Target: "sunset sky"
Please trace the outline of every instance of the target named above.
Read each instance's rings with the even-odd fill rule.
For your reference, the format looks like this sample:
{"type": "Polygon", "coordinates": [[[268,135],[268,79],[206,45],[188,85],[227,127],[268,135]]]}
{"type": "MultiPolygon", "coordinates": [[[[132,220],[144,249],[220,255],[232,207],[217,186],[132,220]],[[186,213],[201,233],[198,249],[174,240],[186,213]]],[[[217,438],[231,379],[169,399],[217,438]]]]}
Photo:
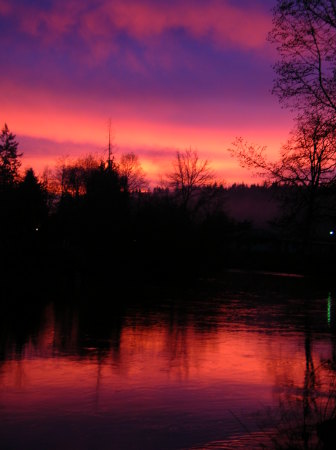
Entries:
{"type": "Polygon", "coordinates": [[[275,49],[267,43],[266,37],[271,28],[273,0],[103,0],[0,0],[0,27],[2,62],[0,77],[1,101],[0,117],[1,127],[5,121],[16,136],[24,153],[23,167],[33,166],[39,174],[47,164],[52,167],[61,155],[77,156],[91,152],[102,154],[107,151],[108,123],[110,117],[117,159],[122,153],[134,151],[154,184],[167,171],[176,151],[191,147],[211,162],[219,178],[229,183],[253,180],[249,173],[241,169],[226,151],[237,135],[268,147],[271,155],[275,154],[287,137],[292,121],[290,113],[279,106],[277,98],[271,95],[273,74],[272,65],[277,56],[275,49]]]}

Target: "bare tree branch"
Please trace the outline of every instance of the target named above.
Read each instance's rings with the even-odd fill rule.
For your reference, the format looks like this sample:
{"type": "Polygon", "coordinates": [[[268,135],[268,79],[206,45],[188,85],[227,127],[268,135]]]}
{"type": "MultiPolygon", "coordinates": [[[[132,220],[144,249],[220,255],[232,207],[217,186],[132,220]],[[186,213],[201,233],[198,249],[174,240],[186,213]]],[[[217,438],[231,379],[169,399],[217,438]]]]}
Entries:
{"type": "Polygon", "coordinates": [[[122,155],[119,162],[119,174],[127,179],[127,184],[129,191],[133,192],[134,191],[146,189],[148,188],[148,182],[144,172],[139,161],[138,156],[131,152],[122,155]]]}
{"type": "Polygon", "coordinates": [[[176,158],[173,162],[173,167],[171,172],[167,174],[168,185],[178,193],[181,198],[182,203],[184,207],[188,207],[194,194],[198,189],[206,186],[212,183],[214,179],[214,174],[207,160],[201,160],[198,155],[197,151],[190,148],[182,152],[178,151],[176,154],[176,158]]]}
{"type": "Polygon", "coordinates": [[[334,0],[278,0],[274,9],[273,22],[273,28],[269,36],[269,40],[276,45],[280,58],[274,67],[277,76],[274,86],[273,91],[285,105],[300,111],[309,111],[313,108],[321,115],[330,118],[335,116],[336,108],[336,9],[334,0]]]}

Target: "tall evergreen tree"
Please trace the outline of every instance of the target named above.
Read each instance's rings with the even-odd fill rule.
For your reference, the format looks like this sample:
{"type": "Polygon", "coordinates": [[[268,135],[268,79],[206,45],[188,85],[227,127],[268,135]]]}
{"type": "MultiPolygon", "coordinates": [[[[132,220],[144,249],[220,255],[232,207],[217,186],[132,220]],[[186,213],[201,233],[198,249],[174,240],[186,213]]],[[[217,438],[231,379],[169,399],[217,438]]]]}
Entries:
{"type": "Polygon", "coordinates": [[[18,143],[14,134],[10,132],[8,127],[6,123],[0,133],[0,186],[9,186],[14,184],[18,177],[18,170],[21,164],[19,159],[23,154],[18,152],[18,143]]]}

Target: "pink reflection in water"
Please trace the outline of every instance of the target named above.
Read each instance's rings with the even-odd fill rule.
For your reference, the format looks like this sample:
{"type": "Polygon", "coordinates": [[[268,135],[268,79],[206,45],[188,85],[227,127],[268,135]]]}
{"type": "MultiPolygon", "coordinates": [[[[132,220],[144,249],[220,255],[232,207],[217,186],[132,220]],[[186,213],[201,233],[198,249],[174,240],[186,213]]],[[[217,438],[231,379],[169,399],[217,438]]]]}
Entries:
{"type": "MultiPolygon", "coordinates": [[[[302,390],[307,370],[307,333],[293,328],[285,332],[246,322],[237,314],[233,321],[232,314],[235,309],[229,310],[222,306],[216,313],[215,327],[199,328],[193,320],[169,321],[164,313],[155,313],[150,320],[137,313],[128,317],[121,328],[117,350],[107,342],[104,347],[80,344],[78,320],[75,316],[66,335],[57,322],[52,308],[47,309],[44,325],[36,336],[27,341],[19,356],[13,351],[0,367],[0,396],[1,434],[8,448],[42,448],[47,443],[49,448],[184,448],[220,441],[223,449],[225,439],[246,439],[247,428],[255,436],[261,418],[257,415],[268,407],[276,407],[280,396],[289,390],[302,390]],[[21,430],[19,438],[15,429],[21,430]]],[[[309,342],[311,359],[310,364],[316,367],[324,360],[331,359],[332,349],[330,337],[323,335],[315,342],[309,342]]],[[[252,448],[250,440],[246,448],[252,448]]]]}

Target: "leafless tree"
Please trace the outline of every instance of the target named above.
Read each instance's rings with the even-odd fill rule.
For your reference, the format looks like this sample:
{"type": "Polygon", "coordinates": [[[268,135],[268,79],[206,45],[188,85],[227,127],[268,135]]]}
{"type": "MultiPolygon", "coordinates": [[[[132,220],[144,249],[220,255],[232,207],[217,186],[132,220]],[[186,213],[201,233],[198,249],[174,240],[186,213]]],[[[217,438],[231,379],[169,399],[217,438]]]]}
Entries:
{"type": "Polygon", "coordinates": [[[295,128],[292,132],[288,141],[282,148],[280,154],[280,158],[275,161],[268,161],[266,154],[267,148],[262,146],[253,145],[248,143],[241,138],[237,138],[233,144],[233,148],[229,149],[232,155],[236,157],[242,166],[253,170],[259,175],[268,181],[273,182],[290,184],[295,186],[300,185],[308,187],[315,186],[315,187],[329,185],[335,182],[336,172],[336,130],[332,126],[325,124],[321,118],[315,116],[310,118],[305,121],[299,120],[295,128]]]}
{"type": "Polygon", "coordinates": [[[134,191],[146,189],[148,188],[148,182],[145,175],[144,171],[142,168],[137,155],[131,152],[121,155],[119,163],[119,174],[127,179],[127,184],[129,191],[133,192],[134,191]]]}
{"type": "Polygon", "coordinates": [[[266,156],[266,148],[249,144],[240,138],[235,141],[230,151],[240,162],[241,166],[254,170],[267,181],[288,186],[299,188],[301,205],[305,212],[306,233],[310,236],[313,223],[317,216],[317,210],[323,206],[319,194],[335,186],[336,180],[336,130],[330,123],[326,122],[319,116],[312,115],[304,120],[300,118],[287,143],[282,147],[279,159],[275,161],[269,161],[266,156]]]}
{"type": "Polygon", "coordinates": [[[212,183],[214,179],[214,174],[207,160],[202,160],[200,159],[197,151],[190,148],[183,152],[177,151],[172,170],[167,176],[169,187],[175,190],[181,198],[182,205],[187,208],[190,204],[190,202],[196,191],[212,183]]]}
{"type": "Polygon", "coordinates": [[[336,7],[335,0],[278,0],[274,9],[273,28],[269,36],[270,41],[275,44],[280,57],[274,68],[277,76],[273,91],[285,105],[304,113],[309,112],[313,109],[317,114],[324,116],[324,120],[334,120],[336,109],[336,7]]]}

